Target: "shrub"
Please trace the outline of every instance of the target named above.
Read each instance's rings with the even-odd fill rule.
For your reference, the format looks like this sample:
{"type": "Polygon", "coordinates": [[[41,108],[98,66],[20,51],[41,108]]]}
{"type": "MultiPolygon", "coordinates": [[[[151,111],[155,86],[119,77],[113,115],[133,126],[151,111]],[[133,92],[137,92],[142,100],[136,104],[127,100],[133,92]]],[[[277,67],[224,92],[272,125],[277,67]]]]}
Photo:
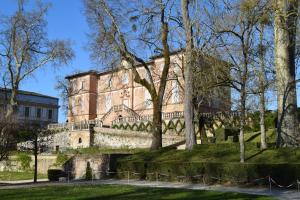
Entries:
{"type": "Polygon", "coordinates": [[[86,173],[86,180],[92,180],[93,175],[92,174],[92,170],[90,164],[90,162],[87,162],[86,173]]]}
{"type": "Polygon", "coordinates": [[[48,169],[48,177],[49,181],[59,181],[59,178],[62,177],[66,177],[66,173],[62,170],[58,169],[48,169]]]}
{"type": "Polygon", "coordinates": [[[17,155],[17,161],[19,161],[21,165],[22,170],[26,170],[30,169],[30,164],[32,160],[30,155],[29,155],[25,153],[21,153],[17,155]]]}
{"type": "Polygon", "coordinates": [[[67,162],[68,160],[68,156],[64,154],[60,153],[58,153],[57,156],[55,165],[57,166],[61,166],[67,162]]]}

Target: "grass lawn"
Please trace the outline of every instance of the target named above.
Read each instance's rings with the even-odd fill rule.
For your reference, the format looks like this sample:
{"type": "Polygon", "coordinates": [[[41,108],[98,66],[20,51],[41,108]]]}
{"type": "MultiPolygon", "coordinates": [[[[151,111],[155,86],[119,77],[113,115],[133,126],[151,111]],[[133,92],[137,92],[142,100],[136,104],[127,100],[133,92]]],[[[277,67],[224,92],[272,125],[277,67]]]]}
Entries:
{"type": "MultiPolygon", "coordinates": [[[[126,157],[122,159],[123,161],[146,162],[168,162],[172,161],[181,162],[239,162],[239,144],[204,144],[202,145],[197,145],[192,151],[186,150],[165,149],[154,151],[146,151],[134,154],[126,157]]],[[[278,149],[274,148],[270,148],[262,152],[254,143],[246,143],[246,150],[245,155],[247,163],[271,163],[275,164],[282,163],[300,163],[300,148],[293,149],[291,148],[282,148],[278,149]]]]}
{"type": "MultiPolygon", "coordinates": [[[[34,174],[33,173],[32,171],[28,172],[19,172],[3,171],[5,172],[0,172],[0,181],[6,181],[23,180],[28,180],[33,179],[34,174]]],[[[47,175],[45,174],[38,174],[38,178],[40,179],[45,178],[47,178],[47,175]]]]}
{"type": "Polygon", "coordinates": [[[59,199],[64,200],[77,199],[84,200],[82,199],[91,200],[101,199],[110,200],[135,200],[156,199],[191,200],[197,199],[214,200],[220,200],[218,199],[226,200],[230,199],[241,200],[251,199],[260,200],[270,200],[275,199],[270,197],[249,195],[236,193],[225,193],[210,191],[189,190],[179,189],[148,188],[140,187],[129,186],[111,185],[99,185],[97,186],[87,185],[85,186],[56,186],[40,187],[24,189],[14,189],[0,190],[1,200],[11,200],[20,199],[24,200],[29,199],[46,200],[59,199]]]}
{"type": "MultiPolygon", "coordinates": [[[[124,160],[142,162],[140,161],[155,162],[166,162],[170,161],[189,162],[239,162],[240,157],[239,148],[239,143],[232,143],[231,139],[228,139],[226,142],[220,141],[215,144],[208,144],[196,145],[192,151],[186,150],[164,149],[156,151],[141,151],[134,154],[125,158],[124,160]]],[[[247,163],[272,163],[276,164],[281,163],[300,163],[300,148],[283,148],[277,149],[273,146],[269,145],[268,149],[262,152],[257,145],[257,143],[260,143],[260,132],[255,133],[245,133],[245,155],[247,163]]],[[[267,141],[271,143],[275,143],[275,132],[274,128],[267,131],[267,141]]],[[[222,135],[218,137],[224,137],[222,135]]]]}

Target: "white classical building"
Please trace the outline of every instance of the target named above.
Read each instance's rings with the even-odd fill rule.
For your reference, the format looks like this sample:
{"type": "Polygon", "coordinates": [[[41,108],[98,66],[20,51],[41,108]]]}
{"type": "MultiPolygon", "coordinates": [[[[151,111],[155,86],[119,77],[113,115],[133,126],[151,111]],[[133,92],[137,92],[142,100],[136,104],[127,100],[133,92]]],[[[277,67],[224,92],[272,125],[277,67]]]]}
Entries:
{"type": "MultiPolygon", "coordinates": [[[[50,123],[58,123],[58,112],[59,106],[58,102],[59,100],[58,98],[45,95],[37,93],[27,91],[19,90],[17,95],[18,111],[18,120],[22,123],[28,122],[32,122],[37,123],[43,125],[47,125],[50,123]]],[[[0,106],[2,110],[6,108],[6,103],[9,99],[10,94],[12,90],[0,88],[0,106]]]]}

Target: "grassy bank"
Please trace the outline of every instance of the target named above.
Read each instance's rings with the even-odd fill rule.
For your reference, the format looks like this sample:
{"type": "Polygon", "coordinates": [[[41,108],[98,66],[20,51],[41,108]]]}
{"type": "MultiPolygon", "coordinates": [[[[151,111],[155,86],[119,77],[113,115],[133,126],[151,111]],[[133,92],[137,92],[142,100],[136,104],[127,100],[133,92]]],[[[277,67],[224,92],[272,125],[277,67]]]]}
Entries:
{"type": "MultiPolygon", "coordinates": [[[[127,157],[121,160],[144,162],[165,162],[169,161],[186,162],[239,162],[239,144],[205,144],[201,145],[197,145],[192,151],[186,150],[164,149],[156,151],[143,151],[127,157]]],[[[260,150],[255,143],[247,143],[245,155],[247,163],[272,163],[276,164],[283,163],[300,163],[300,148],[293,149],[291,148],[283,148],[277,149],[273,147],[263,151],[260,150]]]]}
{"type": "MultiPolygon", "coordinates": [[[[25,180],[29,180],[33,179],[34,173],[32,171],[26,172],[19,172],[3,171],[5,172],[0,172],[0,181],[8,181],[25,180]]],[[[38,179],[48,178],[46,174],[38,174],[38,179]]]]}
{"type": "Polygon", "coordinates": [[[110,185],[103,185],[97,186],[93,185],[87,185],[85,186],[54,186],[33,188],[23,189],[18,189],[0,190],[0,195],[2,200],[28,199],[32,200],[51,199],[70,200],[83,199],[96,199],[119,200],[136,200],[155,199],[192,200],[196,199],[215,200],[219,199],[226,200],[232,199],[239,200],[248,200],[252,199],[259,200],[270,200],[274,199],[270,197],[233,193],[225,193],[210,191],[187,190],[181,189],[148,188],[128,186],[110,185]]]}
{"type": "MultiPolygon", "coordinates": [[[[156,172],[167,175],[161,178],[168,181],[178,181],[179,176],[187,177],[187,181],[193,181],[193,176],[198,175],[203,175],[206,183],[211,183],[220,182],[232,184],[239,184],[248,183],[255,179],[270,176],[281,184],[286,185],[293,183],[300,179],[300,149],[283,148],[279,149],[271,148],[262,152],[254,143],[246,143],[246,163],[243,164],[239,162],[239,144],[212,144],[198,145],[191,151],[186,150],[164,149],[157,151],[145,151],[123,158],[118,161],[118,171],[129,171],[141,174],[135,178],[146,179],[155,179],[151,173],[156,172]]],[[[259,184],[266,184],[267,180],[259,182],[259,184]]],[[[203,181],[201,178],[199,181],[203,181]]]]}

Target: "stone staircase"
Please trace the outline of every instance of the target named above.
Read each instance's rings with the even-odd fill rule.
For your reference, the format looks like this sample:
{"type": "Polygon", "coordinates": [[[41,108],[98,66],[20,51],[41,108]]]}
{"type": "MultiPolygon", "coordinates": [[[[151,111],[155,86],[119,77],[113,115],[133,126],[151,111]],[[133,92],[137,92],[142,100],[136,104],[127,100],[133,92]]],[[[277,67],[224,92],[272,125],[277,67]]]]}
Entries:
{"type": "Polygon", "coordinates": [[[106,122],[105,121],[112,113],[116,113],[117,115],[113,121],[118,120],[118,116],[119,114],[124,112],[128,114],[129,115],[125,117],[139,118],[141,116],[137,114],[134,110],[123,104],[119,104],[121,105],[115,105],[110,108],[110,109],[101,119],[102,122],[106,122]]]}

